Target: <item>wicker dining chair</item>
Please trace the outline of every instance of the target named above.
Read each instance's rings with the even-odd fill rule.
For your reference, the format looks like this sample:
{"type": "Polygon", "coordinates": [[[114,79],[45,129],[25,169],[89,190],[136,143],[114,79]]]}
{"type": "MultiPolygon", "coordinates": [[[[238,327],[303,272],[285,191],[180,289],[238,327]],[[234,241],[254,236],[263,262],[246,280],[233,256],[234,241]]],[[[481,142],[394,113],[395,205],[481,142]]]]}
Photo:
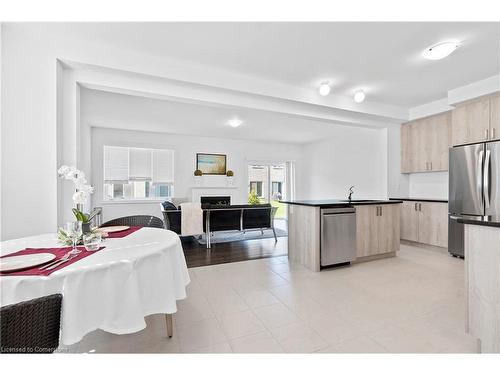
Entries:
{"type": "Polygon", "coordinates": [[[151,227],[156,228],[165,228],[163,221],[159,218],[154,216],[148,215],[137,215],[133,216],[130,216],[118,218],[108,221],[101,225],[101,227],[114,226],[126,225],[127,226],[151,227]]]}
{"type": "Polygon", "coordinates": [[[27,301],[5,306],[0,309],[0,353],[52,353],[58,348],[59,344],[60,323],[62,298],[62,294],[55,294],[27,301]]]}

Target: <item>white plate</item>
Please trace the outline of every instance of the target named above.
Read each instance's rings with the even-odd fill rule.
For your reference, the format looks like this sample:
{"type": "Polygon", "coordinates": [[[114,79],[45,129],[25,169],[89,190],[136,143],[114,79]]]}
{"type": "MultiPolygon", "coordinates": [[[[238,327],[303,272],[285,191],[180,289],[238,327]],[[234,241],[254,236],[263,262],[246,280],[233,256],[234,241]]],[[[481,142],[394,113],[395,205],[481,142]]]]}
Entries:
{"type": "Polygon", "coordinates": [[[100,231],[104,233],[109,233],[120,232],[126,230],[130,228],[129,226],[108,226],[110,227],[105,227],[99,228],[99,232],[100,231]]]}
{"type": "Polygon", "coordinates": [[[11,256],[0,259],[0,271],[5,272],[20,270],[29,268],[46,263],[56,258],[56,255],[49,253],[37,253],[39,254],[34,254],[11,256]]]}

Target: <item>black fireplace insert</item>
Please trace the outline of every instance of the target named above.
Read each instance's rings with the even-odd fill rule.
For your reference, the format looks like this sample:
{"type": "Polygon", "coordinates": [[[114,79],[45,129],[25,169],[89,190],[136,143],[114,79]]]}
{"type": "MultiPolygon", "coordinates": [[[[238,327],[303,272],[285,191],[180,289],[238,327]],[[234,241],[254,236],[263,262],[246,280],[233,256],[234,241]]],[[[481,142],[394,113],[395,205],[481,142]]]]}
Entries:
{"type": "Polygon", "coordinates": [[[231,203],[231,197],[229,196],[203,196],[199,199],[202,205],[221,206],[229,206],[231,203]]]}

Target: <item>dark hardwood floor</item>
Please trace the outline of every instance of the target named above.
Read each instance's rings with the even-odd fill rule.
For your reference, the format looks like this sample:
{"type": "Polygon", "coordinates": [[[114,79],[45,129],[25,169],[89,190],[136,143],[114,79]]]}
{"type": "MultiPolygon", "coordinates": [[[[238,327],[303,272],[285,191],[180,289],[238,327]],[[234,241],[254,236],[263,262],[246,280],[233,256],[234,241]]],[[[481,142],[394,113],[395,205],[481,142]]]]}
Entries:
{"type": "Polygon", "coordinates": [[[277,243],[273,238],[249,240],[223,243],[213,244],[211,249],[207,249],[205,245],[201,245],[191,237],[182,239],[182,244],[188,268],[240,261],[278,256],[282,256],[287,255],[287,237],[279,237],[277,243]]]}

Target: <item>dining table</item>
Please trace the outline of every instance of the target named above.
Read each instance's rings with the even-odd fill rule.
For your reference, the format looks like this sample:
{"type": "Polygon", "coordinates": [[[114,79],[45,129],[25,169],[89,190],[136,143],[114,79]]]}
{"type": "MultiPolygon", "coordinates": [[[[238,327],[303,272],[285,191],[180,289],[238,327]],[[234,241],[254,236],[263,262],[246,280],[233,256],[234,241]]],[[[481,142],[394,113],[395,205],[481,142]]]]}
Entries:
{"type": "MultiPolygon", "coordinates": [[[[144,317],[153,314],[167,314],[167,329],[172,329],[171,317],[177,310],[177,301],[186,298],[186,288],[190,280],[179,235],[166,229],[143,227],[122,238],[107,238],[102,241],[102,249],[59,269],[47,276],[1,274],[0,279],[0,306],[5,306],[53,294],[63,294],[62,302],[60,344],[69,345],[77,343],[88,333],[98,329],[115,334],[127,334],[137,332],[147,327],[144,317]]],[[[28,248],[36,248],[43,252],[43,248],[65,247],[58,240],[56,234],[51,233],[0,242],[0,257],[28,248]]]]}

